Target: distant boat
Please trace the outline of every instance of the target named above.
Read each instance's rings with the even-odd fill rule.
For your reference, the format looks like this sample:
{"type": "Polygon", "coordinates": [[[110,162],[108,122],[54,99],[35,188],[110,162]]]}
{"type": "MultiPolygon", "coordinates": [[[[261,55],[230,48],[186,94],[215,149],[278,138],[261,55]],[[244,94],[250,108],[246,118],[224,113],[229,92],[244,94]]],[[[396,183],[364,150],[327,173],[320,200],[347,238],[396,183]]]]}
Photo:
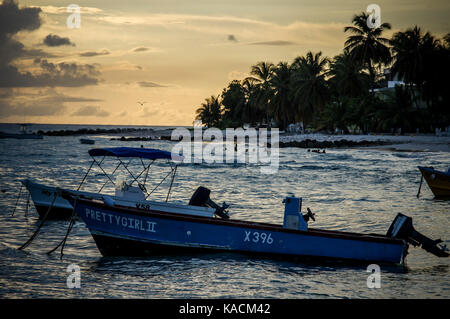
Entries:
{"type": "Polygon", "coordinates": [[[30,130],[27,130],[27,127],[32,125],[30,124],[19,124],[20,126],[19,133],[12,133],[0,132],[0,138],[6,138],[25,139],[43,139],[43,136],[35,133],[30,130]]]}
{"type": "MultiPolygon", "coordinates": [[[[421,172],[422,176],[426,181],[433,194],[437,197],[450,197],[450,169],[446,172],[436,170],[432,167],[425,167],[417,166],[421,172]]],[[[420,188],[419,191],[420,194],[420,188]]],[[[422,179],[421,183],[422,184],[422,179]]]]}
{"type": "Polygon", "coordinates": [[[88,144],[92,145],[95,144],[95,140],[89,139],[82,139],[84,138],[80,139],[80,143],[83,144],[88,144]]]}

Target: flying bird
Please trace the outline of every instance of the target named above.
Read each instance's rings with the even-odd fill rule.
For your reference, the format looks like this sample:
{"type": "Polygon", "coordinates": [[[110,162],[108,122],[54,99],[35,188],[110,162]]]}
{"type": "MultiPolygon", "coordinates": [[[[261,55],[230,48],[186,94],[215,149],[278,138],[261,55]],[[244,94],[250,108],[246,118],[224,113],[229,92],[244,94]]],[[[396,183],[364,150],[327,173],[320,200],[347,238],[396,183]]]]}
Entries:
{"type": "Polygon", "coordinates": [[[141,105],[142,106],[146,103],[148,102],[142,101],[143,102],[138,101],[137,103],[141,105]]]}

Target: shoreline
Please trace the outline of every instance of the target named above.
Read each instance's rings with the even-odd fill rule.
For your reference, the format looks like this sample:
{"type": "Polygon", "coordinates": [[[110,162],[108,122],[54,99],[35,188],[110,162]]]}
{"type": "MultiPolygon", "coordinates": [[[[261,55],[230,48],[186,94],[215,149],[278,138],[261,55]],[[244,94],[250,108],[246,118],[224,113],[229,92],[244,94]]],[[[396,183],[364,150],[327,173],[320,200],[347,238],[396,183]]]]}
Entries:
{"type": "Polygon", "coordinates": [[[349,140],[350,147],[357,147],[362,146],[366,149],[382,150],[387,151],[410,152],[450,152],[450,136],[422,135],[374,135],[336,135],[314,134],[296,134],[292,135],[280,136],[280,143],[293,142],[300,142],[305,141],[309,138],[314,138],[321,142],[326,144],[330,142],[349,140]]]}
{"type": "MultiPolygon", "coordinates": [[[[450,152],[450,136],[438,136],[430,134],[416,135],[412,134],[408,135],[369,134],[365,135],[341,134],[343,135],[332,135],[316,133],[307,134],[281,133],[279,137],[279,148],[285,148],[292,147],[312,149],[347,148],[361,148],[388,151],[411,152],[450,152]]],[[[171,135],[173,128],[136,128],[124,127],[122,128],[100,129],[88,129],[84,128],[76,130],[70,130],[40,131],[37,133],[47,136],[72,136],[95,135],[106,135],[111,136],[111,140],[125,141],[147,141],[162,140],[171,141],[171,135]]]]}

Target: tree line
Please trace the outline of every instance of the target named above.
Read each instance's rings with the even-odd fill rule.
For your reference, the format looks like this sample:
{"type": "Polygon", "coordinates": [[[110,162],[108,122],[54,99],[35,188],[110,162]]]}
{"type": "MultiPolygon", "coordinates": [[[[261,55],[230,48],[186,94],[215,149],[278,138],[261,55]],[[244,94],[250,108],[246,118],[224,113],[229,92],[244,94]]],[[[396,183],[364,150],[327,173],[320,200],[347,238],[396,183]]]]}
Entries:
{"type": "Polygon", "coordinates": [[[263,61],[251,66],[250,76],[240,81],[234,80],[219,94],[207,98],[196,111],[196,119],[202,121],[207,127],[239,127],[247,123],[254,126],[274,124],[282,130],[292,123],[302,123],[304,127],[317,131],[337,131],[348,132],[355,129],[364,133],[373,132],[417,132],[430,132],[437,128],[443,128],[450,125],[449,74],[450,76],[450,32],[442,38],[438,38],[416,26],[393,34],[390,39],[383,37],[383,33],[392,28],[388,22],[371,29],[367,24],[368,15],[364,12],[353,17],[352,25],[345,27],[344,31],[348,36],[342,53],[332,58],[324,57],[321,52],[309,52],[304,56],[299,56],[290,63],[282,62],[275,64],[263,61]],[[387,81],[394,75],[405,83],[389,90],[379,90],[387,86],[387,81]],[[387,68],[391,72],[385,75],[387,68]]]}

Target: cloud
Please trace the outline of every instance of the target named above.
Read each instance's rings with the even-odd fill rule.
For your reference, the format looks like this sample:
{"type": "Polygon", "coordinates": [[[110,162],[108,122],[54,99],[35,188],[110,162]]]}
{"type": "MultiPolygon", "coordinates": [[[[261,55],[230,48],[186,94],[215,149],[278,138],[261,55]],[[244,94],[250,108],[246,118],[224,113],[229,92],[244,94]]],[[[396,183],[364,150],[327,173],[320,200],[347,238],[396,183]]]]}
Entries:
{"type": "Polygon", "coordinates": [[[95,77],[101,73],[97,70],[97,66],[88,64],[80,65],[76,63],[65,63],[67,62],[53,63],[45,59],[36,58],[35,61],[35,65],[39,67],[41,72],[36,74],[33,74],[27,71],[21,73],[15,66],[9,65],[0,67],[0,87],[43,87],[47,86],[52,87],[58,86],[71,87],[77,87],[97,84],[99,80],[95,77]]]}
{"type": "Polygon", "coordinates": [[[13,38],[19,31],[30,31],[37,30],[41,25],[41,21],[39,16],[41,9],[37,7],[23,7],[19,8],[16,2],[10,0],[6,0],[0,4],[0,87],[26,87],[63,86],[72,87],[98,84],[99,73],[96,66],[87,64],[83,65],[72,63],[61,62],[56,64],[50,62],[46,59],[41,59],[46,53],[40,50],[28,49],[20,42],[13,38]],[[33,73],[27,70],[19,69],[16,62],[25,57],[30,57],[31,55],[36,57],[33,67],[33,73]]]}
{"type": "Polygon", "coordinates": [[[13,98],[3,99],[2,97],[0,100],[0,118],[4,118],[14,116],[43,116],[60,115],[65,113],[66,107],[63,102],[55,100],[51,97],[45,96],[40,96],[35,94],[29,95],[19,95],[15,94],[13,98]]]}
{"type": "Polygon", "coordinates": [[[0,4],[0,70],[10,64],[16,57],[21,57],[24,53],[24,45],[18,41],[12,38],[14,35],[20,31],[32,31],[38,29],[42,23],[38,14],[42,11],[38,8],[23,8],[19,9],[17,3],[7,0],[0,4]]]}
{"type": "MultiPolygon", "coordinates": [[[[40,8],[44,13],[49,14],[60,14],[67,15],[67,7],[46,6],[41,6],[40,8]]],[[[103,10],[99,8],[91,7],[80,7],[80,13],[83,14],[98,14],[102,12],[103,10]]]]}
{"type": "Polygon", "coordinates": [[[79,108],[79,109],[70,115],[75,116],[89,116],[102,117],[106,117],[110,115],[110,113],[104,110],[97,106],[86,106],[79,108]]]}
{"type": "Polygon", "coordinates": [[[164,87],[166,86],[162,85],[152,82],[146,81],[142,81],[137,83],[142,87],[148,87],[146,88],[153,87],[164,87]]]}
{"type": "Polygon", "coordinates": [[[30,93],[29,89],[18,88],[20,89],[4,88],[0,90],[0,118],[6,118],[14,116],[52,116],[66,114],[67,108],[66,103],[95,102],[103,101],[100,99],[66,95],[58,92],[54,89],[50,88],[42,89],[37,89],[32,88],[30,93]]]}
{"type": "Polygon", "coordinates": [[[48,95],[47,99],[48,101],[61,102],[74,102],[72,103],[81,102],[98,102],[103,101],[103,99],[93,98],[89,98],[77,96],[72,96],[59,93],[52,89],[48,89],[43,92],[47,97],[48,95]]]}
{"type": "Polygon", "coordinates": [[[55,34],[49,34],[44,38],[43,43],[46,45],[51,47],[67,45],[74,46],[76,45],[72,42],[70,40],[68,37],[61,37],[55,34]]]}
{"type": "Polygon", "coordinates": [[[239,80],[239,81],[243,80],[248,77],[250,76],[250,74],[243,72],[234,70],[228,73],[228,78],[230,81],[235,80],[239,80]]]}
{"type": "Polygon", "coordinates": [[[83,57],[89,57],[105,55],[109,55],[110,53],[110,51],[106,49],[101,50],[103,51],[89,51],[81,52],[79,55],[83,57]]]}
{"type": "Polygon", "coordinates": [[[145,52],[150,50],[150,48],[144,47],[139,47],[135,48],[131,51],[136,52],[145,52]]]}
{"type": "Polygon", "coordinates": [[[277,46],[285,46],[298,44],[296,42],[279,40],[275,40],[273,41],[265,41],[249,43],[249,45],[260,45],[277,46]]]}
{"type": "Polygon", "coordinates": [[[12,0],[4,0],[0,6],[0,37],[7,35],[13,35],[20,31],[25,30],[30,31],[38,29],[41,25],[41,21],[39,15],[41,9],[37,7],[19,8],[17,4],[12,0]]]}
{"type": "Polygon", "coordinates": [[[237,37],[236,39],[235,35],[231,34],[229,35],[228,36],[228,40],[232,42],[238,42],[237,37]]]}
{"type": "Polygon", "coordinates": [[[50,58],[63,57],[60,55],[56,54],[47,52],[40,49],[33,49],[23,47],[20,57],[21,58],[34,58],[32,59],[41,58],[50,58]]]}
{"type": "Polygon", "coordinates": [[[6,104],[2,101],[0,101],[0,118],[4,118],[12,116],[49,116],[60,115],[64,114],[66,110],[66,106],[62,104],[47,103],[44,99],[38,103],[33,105],[26,104],[18,105],[11,106],[6,104]]]}
{"type": "Polygon", "coordinates": [[[143,113],[142,117],[154,117],[160,115],[161,112],[159,110],[151,109],[147,108],[149,107],[144,107],[143,109],[143,113]]]}
{"type": "Polygon", "coordinates": [[[235,16],[226,15],[220,16],[211,15],[181,14],[165,14],[159,13],[149,14],[145,13],[133,15],[118,15],[111,13],[97,18],[99,20],[112,25],[125,26],[145,26],[160,27],[165,29],[188,32],[195,32],[202,36],[203,39],[205,35],[223,36],[225,33],[228,42],[234,42],[235,39],[244,44],[275,46],[301,45],[304,51],[316,46],[334,48],[341,48],[346,36],[343,32],[343,28],[349,23],[329,22],[309,22],[296,20],[288,23],[280,23],[259,19],[243,18],[235,16]],[[278,39],[268,41],[266,39],[278,39]]]}

